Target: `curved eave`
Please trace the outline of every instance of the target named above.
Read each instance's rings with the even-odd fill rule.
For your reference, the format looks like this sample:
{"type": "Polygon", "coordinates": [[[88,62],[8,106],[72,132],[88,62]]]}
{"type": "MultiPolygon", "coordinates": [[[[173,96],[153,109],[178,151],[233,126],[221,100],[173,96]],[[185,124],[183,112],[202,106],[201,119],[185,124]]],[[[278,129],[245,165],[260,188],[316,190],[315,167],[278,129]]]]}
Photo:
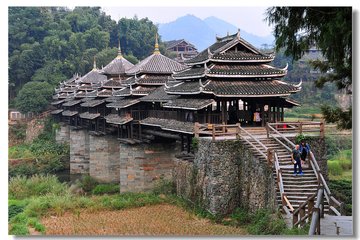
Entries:
{"type": "Polygon", "coordinates": [[[283,77],[287,74],[286,73],[280,74],[265,74],[261,75],[251,74],[242,75],[234,74],[215,74],[207,73],[206,76],[210,77],[214,77],[231,78],[250,78],[259,77],[264,78],[269,77],[267,78],[279,77],[283,77]]]}
{"type": "Polygon", "coordinates": [[[192,75],[180,77],[177,77],[173,75],[173,78],[178,80],[179,79],[183,79],[198,78],[202,78],[206,76],[205,72],[204,74],[200,75],[192,75]]]}
{"type": "Polygon", "coordinates": [[[273,61],[274,59],[275,58],[267,59],[217,59],[211,58],[211,61],[214,62],[220,62],[237,63],[255,63],[253,62],[260,63],[258,62],[265,63],[269,63],[273,61]]]}
{"type": "Polygon", "coordinates": [[[185,65],[190,66],[201,64],[203,64],[209,62],[209,59],[206,59],[206,60],[199,62],[192,63],[190,62],[191,63],[185,62],[184,61],[185,65]]]}
{"type": "Polygon", "coordinates": [[[249,98],[264,97],[285,97],[290,95],[292,93],[282,93],[266,94],[256,95],[252,94],[246,95],[248,94],[234,95],[220,94],[216,94],[210,91],[203,91],[203,93],[207,94],[211,94],[217,97],[237,98],[245,97],[249,98]]]}
{"type": "Polygon", "coordinates": [[[173,91],[175,92],[170,91],[166,91],[166,93],[176,95],[196,95],[202,93],[202,91],[198,90],[200,91],[194,92],[179,92],[173,91]]]}

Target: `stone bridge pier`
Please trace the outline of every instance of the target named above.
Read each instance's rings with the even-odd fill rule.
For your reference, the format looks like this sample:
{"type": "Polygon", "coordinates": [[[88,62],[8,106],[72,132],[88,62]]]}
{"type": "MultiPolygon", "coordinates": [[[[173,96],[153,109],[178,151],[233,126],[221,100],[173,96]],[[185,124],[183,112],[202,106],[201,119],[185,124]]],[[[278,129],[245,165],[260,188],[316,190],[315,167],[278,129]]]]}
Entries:
{"type": "Polygon", "coordinates": [[[87,130],[71,129],[70,127],[70,175],[73,174],[89,174],[89,170],[90,148],[89,133],[87,130]]]}
{"type": "MultiPolygon", "coordinates": [[[[70,175],[88,174],[99,182],[108,183],[120,183],[120,192],[139,192],[151,190],[158,179],[172,179],[175,165],[175,154],[179,152],[180,148],[180,144],[176,142],[157,142],[129,145],[131,144],[120,143],[115,136],[108,135],[102,136],[95,135],[86,130],[73,129],[69,129],[70,151],[70,175]]],[[[66,132],[61,127],[60,131],[66,132]]]]}
{"type": "Polygon", "coordinates": [[[69,125],[66,124],[62,122],[59,123],[60,127],[60,128],[56,130],[55,138],[58,143],[70,143],[70,129],[69,125]]]}

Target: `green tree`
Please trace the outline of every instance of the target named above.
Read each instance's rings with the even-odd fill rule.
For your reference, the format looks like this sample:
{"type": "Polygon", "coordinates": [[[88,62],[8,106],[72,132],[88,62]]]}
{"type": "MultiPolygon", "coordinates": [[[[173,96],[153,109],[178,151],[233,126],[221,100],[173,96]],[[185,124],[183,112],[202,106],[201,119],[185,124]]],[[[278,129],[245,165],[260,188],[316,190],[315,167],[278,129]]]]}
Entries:
{"type": "MultiPolygon", "coordinates": [[[[310,47],[314,45],[320,49],[327,61],[315,61],[311,62],[312,66],[317,69],[326,74],[318,78],[315,83],[317,87],[322,87],[327,82],[333,82],[337,84],[338,89],[346,89],[350,95],[352,92],[352,7],[272,7],[267,9],[266,18],[269,23],[275,25],[274,29],[274,33],[276,40],[276,49],[285,48],[285,55],[292,55],[294,60],[298,60],[310,47]]],[[[342,119],[350,124],[338,125],[340,127],[351,127],[351,113],[351,106],[348,110],[334,109],[338,114],[332,115],[334,118],[328,118],[329,114],[323,113],[327,121],[332,122],[338,122],[342,119]]]]}
{"type": "Polygon", "coordinates": [[[38,113],[44,111],[48,105],[53,93],[53,89],[51,85],[46,82],[27,82],[24,86],[20,91],[16,99],[16,106],[20,111],[24,113],[31,112],[38,113]]]}

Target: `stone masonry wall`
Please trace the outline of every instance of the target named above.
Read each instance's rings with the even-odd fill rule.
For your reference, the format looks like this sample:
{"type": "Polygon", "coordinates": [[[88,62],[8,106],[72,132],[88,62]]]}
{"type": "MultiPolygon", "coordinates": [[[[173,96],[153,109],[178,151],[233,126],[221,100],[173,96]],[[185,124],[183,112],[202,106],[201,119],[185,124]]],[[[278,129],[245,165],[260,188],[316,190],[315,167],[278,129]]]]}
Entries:
{"type": "Polygon", "coordinates": [[[69,125],[66,124],[62,122],[60,122],[60,128],[56,130],[56,132],[55,136],[56,142],[61,143],[69,143],[70,141],[70,129],[69,125]]]}
{"type": "Polygon", "coordinates": [[[88,174],[89,172],[89,134],[87,130],[80,130],[70,129],[70,174],[88,174]]]}
{"type": "Polygon", "coordinates": [[[90,143],[89,151],[90,165],[89,170],[90,176],[94,178],[100,182],[113,183],[119,183],[120,179],[120,155],[119,148],[120,150],[120,145],[116,137],[110,136],[96,136],[90,135],[89,139],[90,143]]]}
{"type": "Polygon", "coordinates": [[[149,144],[142,144],[136,145],[120,144],[120,192],[137,192],[146,191],[152,189],[156,180],[162,178],[167,179],[171,179],[174,166],[175,153],[177,148],[175,143],[153,143],[149,144]]]}
{"type": "Polygon", "coordinates": [[[247,208],[251,211],[261,208],[265,208],[275,209],[276,205],[275,196],[275,182],[272,173],[272,169],[268,167],[266,163],[253,156],[249,150],[238,141],[219,141],[213,142],[208,139],[200,138],[197,152],[193,163],[180,160],[177,161],[175,169],[174,177],[177,187],[177,194],[199,204],[214,214],[226,214],[231,212],[237,207],[242,207],[247,208]]]}

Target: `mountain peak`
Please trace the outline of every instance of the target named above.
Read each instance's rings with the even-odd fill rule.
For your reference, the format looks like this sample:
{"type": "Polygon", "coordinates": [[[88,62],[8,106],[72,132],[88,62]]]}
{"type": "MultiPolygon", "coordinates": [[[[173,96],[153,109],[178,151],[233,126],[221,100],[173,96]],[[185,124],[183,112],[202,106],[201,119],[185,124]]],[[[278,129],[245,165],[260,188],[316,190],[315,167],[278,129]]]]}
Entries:
{"type": "MultiPolygon", "coordinates": [[[[238,32],[238,27],[217,17],[213,16],[208,17],[203,20],[196,16],[191,14],[186,15],[178,18],[175,21],[164,24],[159,24],[159,32],[163,40],[167,41],[177,39],[184,39],[195,45],[200,52],[215,42],[216,35],[221,36],[225,36],[228,32],[231,34],[238,32]]],[[[246,40],[255,46],[260,48],[261,45],[264,44],[272,45],[274,40],[272,36],[262,37],[251,34],[245,31],[241,30],[241,36],[246,40]]]]}

